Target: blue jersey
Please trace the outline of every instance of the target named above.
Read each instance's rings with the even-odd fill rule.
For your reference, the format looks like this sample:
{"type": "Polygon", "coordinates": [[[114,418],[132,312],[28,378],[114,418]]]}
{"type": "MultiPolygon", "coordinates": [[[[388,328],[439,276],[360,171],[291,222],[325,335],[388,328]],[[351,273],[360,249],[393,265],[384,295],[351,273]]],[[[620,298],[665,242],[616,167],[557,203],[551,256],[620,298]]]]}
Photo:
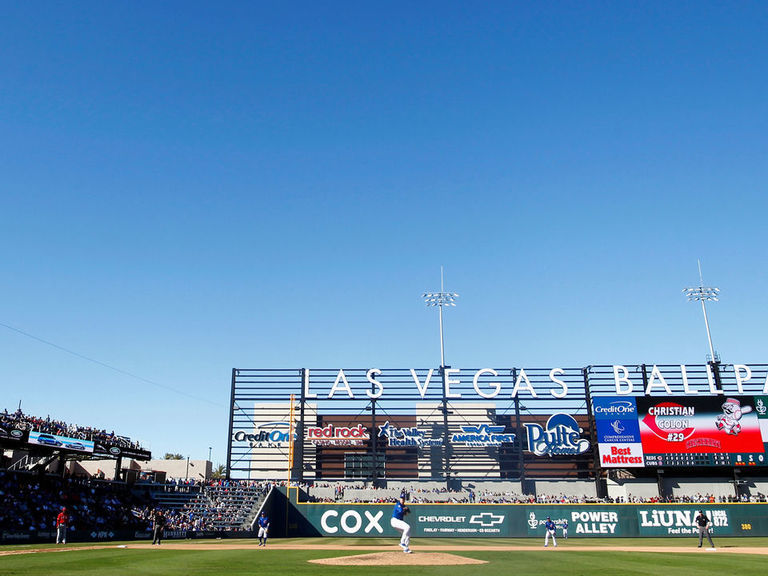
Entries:
{"type": "Polygon", "coordinates": [[[556,526],[554,522],[550,520],[547,520],[545,524],[545,528],[549,531],[554,531],[556,528],[556,526]]]}
{"type": "Polygon", "coordinates": [[[267,516],[260,516],[258,520],[258,525],[265,528],[269,526],[269,521],[267,516]]]}
{"type": "Polygon", "coordinates": [[[396,518],[402,521],[405,514],[405,508],[406,508],[402,503],[398,502],[397,502],[394,507],[392,515],[393,518],[396,518]]]}

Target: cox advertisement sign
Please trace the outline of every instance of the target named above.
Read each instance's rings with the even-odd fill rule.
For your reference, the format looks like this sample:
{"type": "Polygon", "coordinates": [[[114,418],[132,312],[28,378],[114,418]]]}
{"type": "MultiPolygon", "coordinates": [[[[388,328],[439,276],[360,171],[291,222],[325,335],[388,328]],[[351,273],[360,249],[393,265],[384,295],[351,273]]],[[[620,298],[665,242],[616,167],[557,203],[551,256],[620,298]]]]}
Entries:
{"type": "MultiPolygon", "coordinates": [[[[506,513],[493,509],[480,509],[475,506],[452,506],[442,505],[414,505],[413,512],[405,517],[405,521],[410,524],[412,536],[509,536],[509,528],[506,513]]],[[[340,505],[335,507],[308,505],[303,511],[309,513],[310,522],[318,528],[321,535],[332,536],[370,536],[397,537],[401,535],[390,526],[393,504],[373,506],[340,505]]]]}

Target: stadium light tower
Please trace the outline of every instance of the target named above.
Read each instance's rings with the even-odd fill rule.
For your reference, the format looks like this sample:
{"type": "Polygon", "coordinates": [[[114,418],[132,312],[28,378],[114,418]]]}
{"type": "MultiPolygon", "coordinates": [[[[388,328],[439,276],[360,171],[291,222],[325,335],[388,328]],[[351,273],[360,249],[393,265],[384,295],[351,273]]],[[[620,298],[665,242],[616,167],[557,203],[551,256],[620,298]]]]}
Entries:
{"type": "Polygon", "coordinates": [[[444,436],[443,447],[443,465],[445,473],[446,484],[446,488],[451,489],[451,458],[452,452],[449,440],[450,437],[448,419],[449,410],[448,408],[447,385],[444,345],[443,322],[443,306],[456,306],[455,301],[459,294],[446,292],[444,288],[444,279],[443,268],[441,265],[441,288],[439,292],[427,292],[422,295],[427,306],[438,307],[439,311],[440,335],[441,363],[440,368],[442,384],[442,407],[444,436]]]}
{"type": "Polygon", "coordinates": [[[698,287],[684,288],[683,291],[686,295],[689,301],[700,301],[702,306],[710,353],[710,362],[719,362],[719,358],[717,357],[713,347],[709,324],[705,304],[706,301],[719,301],[719,288],[709,287],[704,287],[700,261],[698,261],[698,266],[700,279],[700,283],[698,287]]]}
{"type": "Polygon", "coordinates": [[[443,328],[443,306],[455,306],[455,299],[460,296],[456,293],[445,292],[444,287],[444,281],[443,268],[441,265],[441,290],[438,292],[427,292],[422,295],[427,306],[438,307],[439,311],[440,340],[441,356],[441,367],[445,367],[444,337],[443,328]]]}

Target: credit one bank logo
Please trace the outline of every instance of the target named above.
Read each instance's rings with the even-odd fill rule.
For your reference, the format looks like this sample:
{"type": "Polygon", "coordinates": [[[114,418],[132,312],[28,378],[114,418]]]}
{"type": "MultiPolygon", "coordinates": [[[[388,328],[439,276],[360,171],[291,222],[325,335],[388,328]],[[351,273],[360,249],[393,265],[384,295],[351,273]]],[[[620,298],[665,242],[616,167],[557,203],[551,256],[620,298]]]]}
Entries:
{"type": "Polygon", "coordinates": [[[279,447],[289,442],[289,424],[284,422],[270,422],[256,425],[254,433],[249,433],[242,430],[236,432],[233,436],[234,440],[238,442],[249,442],[251,447],[279,447]]]}
{"type": "Polygon", "coordinates": [[[636,416],[637,410],[634,401],[622,400],[615,400],[609,401],[605,398],[594,398],[594,413],[596,417],[611,418],[618,418],[630,416],[636,416]]]}

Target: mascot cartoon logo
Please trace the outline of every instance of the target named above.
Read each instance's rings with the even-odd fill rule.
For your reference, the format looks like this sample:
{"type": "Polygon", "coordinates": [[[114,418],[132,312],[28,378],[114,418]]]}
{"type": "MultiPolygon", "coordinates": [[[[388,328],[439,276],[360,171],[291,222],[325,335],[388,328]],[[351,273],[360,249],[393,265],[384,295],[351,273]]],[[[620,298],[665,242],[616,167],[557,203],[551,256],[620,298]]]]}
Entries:
{"type": "Polygon", "coordinates": [[[741,406],[739,399],[728,398],[722,406],[723,414],[718,417],[715,424],[718,430],[721,430],[730,435],[738,435],[741,431],[742,427],[739,421],[743,415],[752,411],[752,406],[741,406]]]}

